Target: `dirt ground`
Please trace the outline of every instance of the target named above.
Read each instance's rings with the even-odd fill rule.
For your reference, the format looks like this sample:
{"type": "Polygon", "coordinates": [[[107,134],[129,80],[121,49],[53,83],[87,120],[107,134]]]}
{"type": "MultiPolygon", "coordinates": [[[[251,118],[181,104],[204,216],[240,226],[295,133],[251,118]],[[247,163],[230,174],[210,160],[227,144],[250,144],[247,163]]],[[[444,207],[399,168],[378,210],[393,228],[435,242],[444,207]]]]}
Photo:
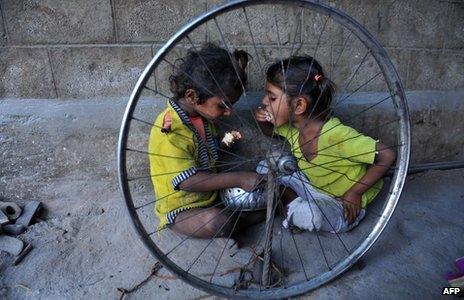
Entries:
{"type": "MultiPolygon", "coordinates": [[[[119,119],[98,118],[102,113],[122,116],[122,105],[112,108],[96,103],[91,112],[77,104],[70,108],[69,103],[47,103],[2,101],[0,105],[0,135],[2,158],[0,164],[0,198],[22,204],[30,200],[41,200],[45,207],[44,221],[35,224],[19,237],[35,247],[18,266],[12,266],[13,258],[5,253],[0,253],[0,297],[8,299],[114,299],[120,297],[117,288],[129,288],[139,283],[148,276],[156,262],[135,233],[118,189],[115,170],[115,152],[119,119]]],[[[301,298],[330,299],[334,298],[381,299],[411,298],[436,299],[447,284],[442,275],[452,269],[453,260],[464,255],[464,170],[426,172],[409,177],[396,211],[381,238],[363,258],[366,266],[361,270],[354,268],[333,282],[301,298]]],[[[163,279],[154,277],[128,297],[135,299],[203,299],[213,297],[176,279],[163,279]]],[[[170,275],[164,268],[159,271],[159,275],[170,275]]]]}

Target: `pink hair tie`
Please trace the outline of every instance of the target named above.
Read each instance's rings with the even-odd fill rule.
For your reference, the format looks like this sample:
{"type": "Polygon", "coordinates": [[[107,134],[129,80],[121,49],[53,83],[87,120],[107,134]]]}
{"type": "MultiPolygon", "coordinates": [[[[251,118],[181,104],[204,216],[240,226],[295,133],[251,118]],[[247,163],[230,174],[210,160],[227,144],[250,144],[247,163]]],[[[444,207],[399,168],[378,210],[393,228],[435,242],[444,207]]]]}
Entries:
{"type": "Polygon", "coordinates": [[[320,74],[316,75],[315,75],[314,79],[317,83],[322,77],[322,75],[318,75],[320,74]]]}

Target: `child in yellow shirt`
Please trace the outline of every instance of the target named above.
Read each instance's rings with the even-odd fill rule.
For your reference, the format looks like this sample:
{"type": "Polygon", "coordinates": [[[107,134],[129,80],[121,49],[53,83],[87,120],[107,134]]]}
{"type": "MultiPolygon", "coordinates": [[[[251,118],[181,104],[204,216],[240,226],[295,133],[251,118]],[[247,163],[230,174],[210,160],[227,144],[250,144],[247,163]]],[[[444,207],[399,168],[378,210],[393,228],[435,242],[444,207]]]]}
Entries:
{"type": "Polygon", "coordinates": [[[158,115],[149,138],[149,156],[151,176],[156,195],[155,212],[160,221],[159,228],[168,227],[177,232],[199,238],[223,237],[228,235],[235,222],[228,211],[216,205],[218,198],[218,190],[231,187],[240,187],[247,191],[254,190],[261,176],[253,172],[238,172],[216,173],[216,162],[218,158],[218,144],[216,138],[216,129],[214,123],[217,118],[231,116],[231,106],[240,98],[242,85],[246,85],[247,79],[245,71],[249,55],[243,51],[229,52],[212,44],[208,44],[198,51],[189,50],[174,73],[169,79],[173,98],[169,100],[167,109],[158,115]]]}
{"type": "MultiPolygon", "coordinates": [[[[289,210],[298,215],[297,209],[308,209],[312,224],[305,224],[306,229],[340,232],[349,230],[358,223],[365,213],[364,208],[376,197],[382,186],[382,178],[396,158],[395,152],[370,137],[361,134],[354,129],[341,123],[339,119],[331,115],[331,104],[335,85],[324,75],[321,65],[310,56],[291,57],[270,66],[266,73],[266,94],[262,101],[264,108],[257,109],[255,116],[265,134],[272,135],[273,131],[287,140],[298,163],[300,180],[310,185],[314,190],[310,191],[302,186],[296,187],[299,200],[289,204],[289,210]]],[[[293,182],[287,178],[287,184],[293,182]]]]}

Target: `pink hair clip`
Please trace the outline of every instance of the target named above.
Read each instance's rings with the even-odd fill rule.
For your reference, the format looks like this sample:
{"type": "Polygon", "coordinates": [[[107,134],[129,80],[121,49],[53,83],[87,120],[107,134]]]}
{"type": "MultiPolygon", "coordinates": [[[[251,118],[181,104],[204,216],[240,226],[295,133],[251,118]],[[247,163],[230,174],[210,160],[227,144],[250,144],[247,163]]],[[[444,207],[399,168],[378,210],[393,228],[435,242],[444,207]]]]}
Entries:
{"type": "Polygon", "coordinates": [[[314,79],[317,83],[322,77],[322,75],[318,75],[320,74],[316,75],[315,75],[314,79]]]}

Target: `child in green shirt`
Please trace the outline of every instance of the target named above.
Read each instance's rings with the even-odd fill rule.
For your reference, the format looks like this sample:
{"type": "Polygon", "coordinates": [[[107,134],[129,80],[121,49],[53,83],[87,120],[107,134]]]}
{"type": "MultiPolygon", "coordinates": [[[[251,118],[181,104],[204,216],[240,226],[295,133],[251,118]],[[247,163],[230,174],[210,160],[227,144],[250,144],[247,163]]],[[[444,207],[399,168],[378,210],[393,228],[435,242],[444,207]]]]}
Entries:
{"type": "Polygon", "coordinates": [[[309,181],[311,192],[306,188],[296,188],[299,200],[289,204],[289,212],[301,215],[300,209],[308,208],[307,214],[311,214],[310,218],[312,223],[316,220],[316,224],[307,224],[303,227],[307,229],[339,232],[351,229],[364,215],[364,208],[376,197],[382,186],[382,178],[396,158],[395,152],[370,137],[362,135],[354,129],[341,123],[339,119],[331,115],[331,104],[335,85],[325,76],[319,63],[310,56],[303,57],[291,57],[273,64],[268,69],[266,75],[266,94],[262,101],[264,108],[260,108],[255,112],[255,116],[265,134],[272,135],[273,131],[287,139],[300,169],[295,176],[299,176],[300,181],[309,181]]]}
{"type": "Polygon", "coordinates": [[[231,53],[212,44],[206,44],[199,50],[189,50],[186,56],[182,59],[176,71],[170,77],[171,90],[174,96],[169,100],[167,109],[159,114],[151,130],[148,149],[152,182],[156,193],[155,212],[160,221],[158,228],[168,227],[176,232],[199,238],[221,237],[228,236],[236,222],[225,208],[218,205],[218,190],[231,187],[240,187],[247,191],[254,190],[261,177],[255,172],[236,172],[216,173],[216,163],[218,159],[218,143],[216,139],[216,129],[214,123],[218,118],[230,116],[232,106],[240,97],[243,85],[247,82],[245,69],[248,59],[248,54],[242,50],[231,53]]]}

